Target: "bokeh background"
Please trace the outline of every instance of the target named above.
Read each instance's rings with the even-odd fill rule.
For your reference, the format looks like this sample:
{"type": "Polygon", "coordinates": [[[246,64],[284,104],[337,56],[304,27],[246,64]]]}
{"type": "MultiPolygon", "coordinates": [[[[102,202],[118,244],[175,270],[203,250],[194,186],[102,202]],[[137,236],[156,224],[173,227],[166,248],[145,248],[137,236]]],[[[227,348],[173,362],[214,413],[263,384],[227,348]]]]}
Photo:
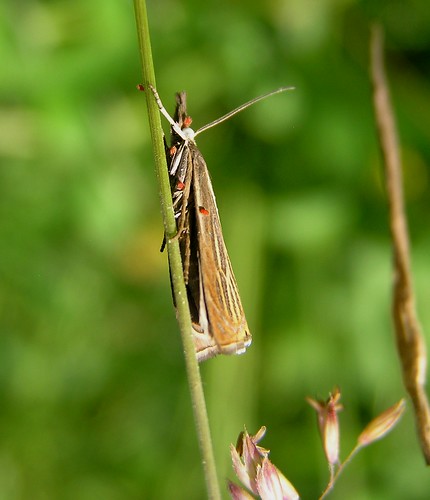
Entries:
{"type": "MultiPolygon", "coordinates": [[[[378,19],[386,30],[387,69],[401,138],[415,283],[422,325],[430,331],[430,185],[430,3],[422,1],[286,0],[219,2],[156,0],[148,5],[158,89],[167,107],[173,112],[175,91],[187,89],[189,111],[197,128],[253,97],[283,85],[296,85],[296,91],[272,97],[199,137],[199,145],[210,168],[227,243],[254,340],[246,356],[214,359],[201,366],[221,483],[232,474],[228,447],[245,425],[253,433],[263,424],[269,428],[263,445],[271,450],[271,458],[305,498],[317,498],[329,478],[312,409],[304,402],[307,395],[325,399],[336,384],[341,387],[345,409],[341,415],[341,450],[344,458],[367,421],[404,396],[390,317],[391,253],[381,165],[373,118],[368,70],[369,24],[378,19]]],[[[127,0],[8,1],[0,5],[0,499],[203,499],[205,493],[178,330],[172,305],[166,255],[159,252],[163,230],[143,94],[135,89],[141,78],[133,5],[127,0]]],[[[410,406],[402,422],[388,437],[360,453],[340,479],[332,499],[425,499],[430,491],[430,476],[419,451],[410,406]]]]}

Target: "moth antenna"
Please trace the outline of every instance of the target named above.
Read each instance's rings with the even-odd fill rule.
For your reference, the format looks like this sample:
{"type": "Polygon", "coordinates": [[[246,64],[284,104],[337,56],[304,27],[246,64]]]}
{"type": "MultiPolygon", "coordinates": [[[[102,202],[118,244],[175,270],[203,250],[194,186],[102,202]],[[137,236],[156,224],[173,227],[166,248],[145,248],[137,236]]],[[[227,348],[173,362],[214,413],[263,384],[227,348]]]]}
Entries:
{"type": "Polygon", "coordinates": [[[194,137],[202,132],[219,124],[254,104],[261,100],[269,97],[275,94],[283,92],[289,90],[294,90],[296,87],[282,87],[275,90],[257,97],[245,103],[231,111],[225,115],[219,118],[200,128],[195,132],[194,137]]]}
{"type": "Polygon", "coordinates": [[[187,137],[179,126],[173,119],[169,114],[162,103],[161,99],[156,89],[150,84],[149,83],[149,88],[150,88],[153,94],[160,111],[163,115],[168,121],[174,130],[178,135],[180,137],[185,141],[187,140],[187,137]]]}

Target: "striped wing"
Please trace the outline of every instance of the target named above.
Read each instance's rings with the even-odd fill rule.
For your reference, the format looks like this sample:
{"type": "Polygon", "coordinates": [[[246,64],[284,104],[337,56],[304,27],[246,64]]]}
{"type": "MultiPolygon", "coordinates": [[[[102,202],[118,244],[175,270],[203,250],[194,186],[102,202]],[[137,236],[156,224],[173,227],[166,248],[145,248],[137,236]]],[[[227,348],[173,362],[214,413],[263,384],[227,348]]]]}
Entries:
{"type": "MultiPolygon", "coordinates": [[[[199,293],[200,299],[200,313],[199,323],[214,342],[208,358],[218,353],[227,354],[242,354],[251,343],[251,337],[241,302],[235,277],[223,238],[221,226],[213,190],[207,167],[203,157],[195,145],[189,143],[190,160],[192,164],[193,172],[192,190],[197,232],[200,287],[199,293]]],[[[206,359],[205,353],[201,356],[206,359]]]]}
{"type": "MultiPolygon", "coordinates": [[[[220,353],[218,346],[210,332],[204,298],[199,257],[198,240],[198,233],[195,208],[194,193],[192,188],[194,172],[191,153],[187,143],[182,142],[179,146],[170,162],[171,185],[174,211],[177,225],[183,272],[192,324],[192,331],[196,354],[199,361],[206,360],[220,353]]],[[[172,284],[172,293],[174,302],[173,286],[172,284]]]]}

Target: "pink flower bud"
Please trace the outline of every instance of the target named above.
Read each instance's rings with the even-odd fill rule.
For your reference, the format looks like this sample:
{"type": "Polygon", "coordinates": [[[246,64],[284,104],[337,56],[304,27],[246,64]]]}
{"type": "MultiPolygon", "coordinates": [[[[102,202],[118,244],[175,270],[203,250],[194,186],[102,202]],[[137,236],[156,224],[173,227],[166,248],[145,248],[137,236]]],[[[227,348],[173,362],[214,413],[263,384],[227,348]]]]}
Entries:
{"type": "Polygon", "coordinates": [[[228,488],[232,499],[235,500],[254,500],[254,497],[245,490],[244,489],[229,481],[228,482],[228,488]]]}
{"type": "MultiPolygon", "coordinates": [[[[230,447],[234,471],[241,482],[248,490],[257,495],[263,500],[295,500],[299,498],[298,494],[291,484],[279,470],[268,460],[269,450],[256,445],[263,437],[266,431],[266,427],[261,427],[255,436],[250,436],[246,430],[239,435],[238,441],[236,447],[232,444],[230,447]]],[[[239,500],[253,498],[239,486],[229,483],[230,494],[234,500],[239,500]],[[245,494],[249,496],[242,496],[245,494]]]]}
{"type": "Polygon", "coordinates": [[[257,476],[257,484],[258,492],[262,500],[296,500],[300,497],[297,492],[291,484],[279,470],[276,466],[273,465],[267,457],[262,460],[262,465],[258,467],[257,476]]]}
{"type": "Polygon", "coordinates": [[[339,463],[339,443],[340,435],[338,418],[337,413],[344,408],[339,403],[341,395],[339,388],[335,388],[332,394],[331,394],[326,402],[321,401],[317,401],[311,398],[307,398],[307,400],[312,407],[316,410],[317,414],[319,428],[323,444],[325,454],[328,461],[331,466],[339,463]]]}

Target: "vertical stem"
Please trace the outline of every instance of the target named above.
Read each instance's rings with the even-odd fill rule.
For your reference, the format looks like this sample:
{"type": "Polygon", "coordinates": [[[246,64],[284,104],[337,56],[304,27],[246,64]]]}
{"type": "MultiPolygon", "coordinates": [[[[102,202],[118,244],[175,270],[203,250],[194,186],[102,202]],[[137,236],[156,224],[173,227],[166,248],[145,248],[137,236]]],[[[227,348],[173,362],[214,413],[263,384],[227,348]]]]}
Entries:
{"type": "MultiPolygon", "coordinates": [[[[210,499],[217,500],[221,498],[219,485],[217,477],[207,412],[198,362],[195,353],[194,343],[191,334],[192,328],[186,290],[183,277],[182,266],[178,240],[171,240],[167,237],[167,246],[178,319],[184,350],[187,374],[193,409],[197,435],[201,453],[208,495],[210,499]]],[[[159,183],[160,195],[165,232],[166,236],[173,235],[177,232],[172,203],[169,179],[165,156],[160,115],[158,107],[151,92],[147,91],[146,97],[157,179],[159,183]]],[[[144,84],[146,90],[151,83],[156,88],[145,0],[134,0],[134,4],[144,84]]]]}
{"type": "Polygon", "coordinates": [[[383,61],[383,32],[380,26],[376,25],[372,27],[371,40],[371,74],[373,86],[374,109],[380,144],[383,156],[389,207],[390,228],[394,255],[394,275],[392,312],[394,321],[398,352],[402,365],[402,371],[404,383],[413,403],[418,434],[423,454],[427,465],[430,465],[430,405],[425,387],[427,376],[427,364],[426,341],[421,328],[415,306],[415,297],[411,269],[407,220],[404,208],[402,171],[401,166],[400,152],[394,115],[390,99],[383,61]]]}

